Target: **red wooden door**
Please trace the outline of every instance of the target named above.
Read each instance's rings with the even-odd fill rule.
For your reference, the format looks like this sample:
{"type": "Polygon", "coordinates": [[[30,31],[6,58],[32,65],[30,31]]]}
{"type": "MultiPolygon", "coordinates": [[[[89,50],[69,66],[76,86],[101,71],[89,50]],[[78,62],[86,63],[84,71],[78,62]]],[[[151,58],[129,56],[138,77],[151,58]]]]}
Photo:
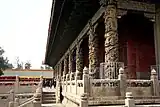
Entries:
{"type": "Polygon", "coordinates": [[[141,41],[132,40],[128,40],[127,43],[127,65],[130,77],[131,78],[136,78],[136,72],[150,72],[150,66],[155,64],[155,57],[154,46],[148,42],[147,41],[139,40],[141,41]]]}

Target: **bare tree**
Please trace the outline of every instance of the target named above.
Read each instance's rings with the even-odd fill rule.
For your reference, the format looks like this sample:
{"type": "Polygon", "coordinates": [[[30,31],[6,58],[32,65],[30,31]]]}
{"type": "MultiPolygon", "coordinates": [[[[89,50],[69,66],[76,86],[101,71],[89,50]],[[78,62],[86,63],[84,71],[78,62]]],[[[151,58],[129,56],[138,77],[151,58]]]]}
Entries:
{"type": "Polygon", "coordinates": [[[31,64],[30,61],[27,61],[25,64],[25,69],[30,69],[31,68],[31,64]]]}
{"type": "Polygon", "coordinates": [[[20,61],[19,57],[16,57],[15,61],[16,60],[15,64],[16,62],[16,67],[14,68],[19,69],[23,69],[23,63],[24,62],[20,61]]]}

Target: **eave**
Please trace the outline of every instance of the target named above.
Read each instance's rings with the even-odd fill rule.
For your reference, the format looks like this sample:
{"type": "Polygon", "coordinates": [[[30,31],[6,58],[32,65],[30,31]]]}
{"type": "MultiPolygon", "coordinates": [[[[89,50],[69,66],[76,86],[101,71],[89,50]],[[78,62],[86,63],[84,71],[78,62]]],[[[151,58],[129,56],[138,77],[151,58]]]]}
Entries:
{"type": "MultiPolygon", "coordinates": [[[[60,18],[60,22],[56,30],[55,29],[53,26],[55,26],[56,23],[52,23],[51,26],[51,30],[48,37],[48,41],[46,49],[46,54],[44,63],[51,66],[54,66],[58,60],[59,59],[60,59],[68,48],[69,46],[75,39],[83,28],[87,22],[94,14],[98,9],[99,7],[98,8],[99,4],[94,2],[93,1],[93,0],[87,0],[78,7],[79,6],[75,6],[75,2],[72,1],[74,0],[67,0],[67,2],[65,2],[64,7],[62,11],[62,15],[60,18]],[[97,5],[96,8],[92,9],[90,8],[92,4],[95,3],[97,5]],[[86,6],[87,7],[89,11],[83,10],[84,8],[84,6],[86,10],[86,6]],[[78,12],[83,11],[80,13],[78,12]],[[94,3],[90,3],[91,2],[92,2],[94,3]],[[78,15],[76,14],[79,13],[78,15]],[[77,26],[78,24],[78,28],[77,26]],[[95,11],[92,11],[93,10],[95,11]]],[[[56,18],[56,15],[54,15],[52,19],[51,17],[51,20],[55,20],[53,19],[56,18]]],[[[78,4],[79,0],[77,0],[76,4],[77,2],[78,4]]],[[[55,4],[55,7],[56,7],[57,4],[55,4]]],[[[55,8],[55,10],[56,11],[57,8],[55,8]]],[[[96,1],[98,1],[99,0],[94,0],[96,1]]],[[[55,21],[58,22],[58,20],[55,21]]]]}

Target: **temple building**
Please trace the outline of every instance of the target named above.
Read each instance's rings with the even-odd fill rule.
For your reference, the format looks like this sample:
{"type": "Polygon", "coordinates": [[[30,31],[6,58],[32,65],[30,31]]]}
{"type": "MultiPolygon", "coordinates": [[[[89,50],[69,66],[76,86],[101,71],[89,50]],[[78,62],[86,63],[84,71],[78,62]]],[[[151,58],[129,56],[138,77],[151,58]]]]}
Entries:
{"type": "Polygon", "coordinates": [[[53,3],[51,13],[48,41],[47,43],[46,52],[45,63],[53,67],[54,67],[56,75],[62,76],[64,74],[79,71],[82,75],[82,71],[85,66],[89,68],[90,74],[93,78],[112,78],[110,77],[112,74],[112,77],[117,75],[115,69],[114,72],[110,72],[113,66],[123,66],[127,74],[128,78],[148,78],[150,74],[150,69],[153,67],[159,68],[160,60],[160,9],[159,4],[152,0],[100,0],[85,0],[81,1],[75,0],[61,0],[57,1],[53,0],[53,3]],[[101,72],[101,68],[106,69],[101,72]]]}
{"type": "Polygon", "coordinates": [[[128,105],[132,102],[125,103],[135,96],[135,104],[151,104],[155,103],[160,104],[159,95],[160,97],[160,81],[158,80],[158,76],[160,77],[160,15],[160,4],[153,0],[53,0],[47,44],[46,48],[45,63],[46,64],[54,68],[53,76],[57,78],[56,95],[56,101],[61,102],[68,107],[72,106],[77,107],[89,107],[104,105],[122,105],[126,104],[126,107],[137,107],[128,105]],[[125,101],[125,93],[127,99],[125,101]]]}

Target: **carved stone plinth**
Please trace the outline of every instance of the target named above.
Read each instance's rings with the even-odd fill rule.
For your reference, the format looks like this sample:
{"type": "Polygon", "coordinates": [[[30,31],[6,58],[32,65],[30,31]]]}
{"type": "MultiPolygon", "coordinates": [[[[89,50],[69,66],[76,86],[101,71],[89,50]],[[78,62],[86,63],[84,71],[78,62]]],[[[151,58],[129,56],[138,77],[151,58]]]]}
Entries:
{"type": "Polygon", "coordinates": [[[98,78],[99,77],[98,73],[99,75],[97,68],[99,68],[99,60],[98,53],[99,51],[98,46],[99,48],[98,41],[98,36],[95,32],[95,29],[90,20],[89,23],[90,27],[89,34],[89,73],[92,79],[93,78],[98,78]]]}

